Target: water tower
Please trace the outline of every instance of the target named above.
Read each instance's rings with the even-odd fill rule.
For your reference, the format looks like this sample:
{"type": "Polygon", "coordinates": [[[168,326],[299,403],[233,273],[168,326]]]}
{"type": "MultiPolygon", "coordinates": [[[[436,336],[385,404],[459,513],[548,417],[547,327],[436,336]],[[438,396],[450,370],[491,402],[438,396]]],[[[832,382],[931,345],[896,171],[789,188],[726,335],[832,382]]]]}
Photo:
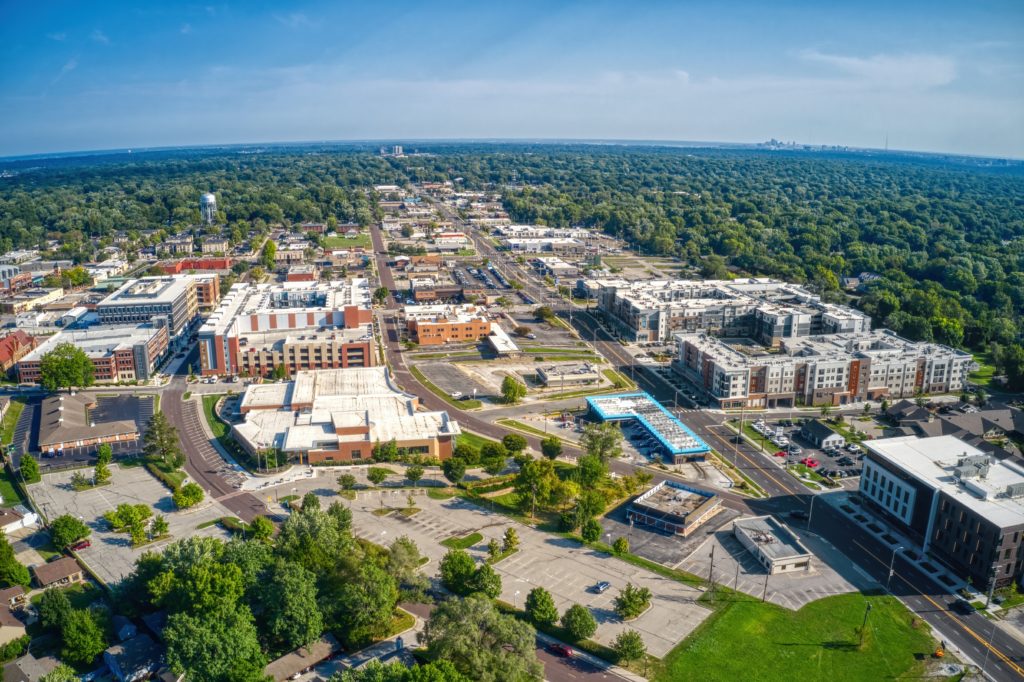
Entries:
{"type": "Polygon", "coordinates": [[[201,216],[203,221],[208,224],[213,224],[216,218],[217,207],[215,194],[210,193],[206,193],[201,196],[200,203],[201,216]]]}

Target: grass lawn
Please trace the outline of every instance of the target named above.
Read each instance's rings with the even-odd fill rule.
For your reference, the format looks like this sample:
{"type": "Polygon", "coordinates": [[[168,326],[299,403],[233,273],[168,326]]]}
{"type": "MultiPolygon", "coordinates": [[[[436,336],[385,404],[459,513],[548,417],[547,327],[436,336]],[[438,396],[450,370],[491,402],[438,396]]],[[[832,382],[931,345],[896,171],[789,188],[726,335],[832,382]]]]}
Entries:
{"type": "Polygon", "coordinates": [[[478,408],[482,406],[482,401],[472,399],[461,401],[454,399],[446,392],[442,390],[427,379],[417,367],[410,367],[410,371],[419,383],[449,404],[456,409],[463,410],[478,408]]]}
{"type": "Polygon", "coordinates": [[[360,247],[368,249],[372,248],[371,238],[369,232],[363,232],[352,238],[341,236],[327,237],[323,239],[324,247],[328,249],[340,249],[356,247],[360,247]]]}
{"type": "Polygon", "coordinates": [[[467,549],[482,541],[483,537],[480,533],[475,532],[463,537],[454,537],[441,541],[442,545],[451,549],[467,549]]]}
{"type": "Polygon", "coordinates": [[[912,628],[912,614],[893,597],[844,594],[814,601],[796,612],[743,595],[732,593],[727,598],[735,601],[726,602],[663,660],[663,668],[650,678],[659,682],[689,679],[762,681],[791,680],[867,681],[915,677],[924,671],[925,664],[916,660],[915,655],[930,656],[936,644],[923,622],[912,628]],[[860,627],[868,604],[872,606],[862,648],[858,645],[860,627]]]}
{"type": "Polygon", "coordinates": [[[4,416],[2,423],[2,430],[0,430],[0,444],[6,446],[12,442],[16,425],[25,406],[24,402],[19,399],[12,399],[9,405],[7,412],[4,416]]]}
{"type": "Polygon", "coordinates": [[[991,353],[987,352],[977,353],[973,356],[979,367],[978,371],[970,373],[968,378],[970,382],[986,388],[990,388],[992,379],[995,374],[996,369],[992,361],[991,353]]]}
{"type": "Polygon", "coordinates": [[[23,502],[17,488],[14,484],[10,473],[6,467],[0,469],[0,496],[2,496],[2,502],[0,506],[5,507],[13,506],[23,502]]]}
{"type": "Polygon", "coordinates": [[[45,561],[49,561],[51,557],[64,554],[53,544],[52,540],[48,534],[45,534],[45,542],[35,547],[36,550],[45,561]]]}
{"type": "Polygon", "coordinates": [[[214,409],[217,403],[224,394],[214,394],[212,395],[205,395],[202,397],[203,409],[207,423],[208,423],[214,436],[220,439],[230,432],[229,426],[215,414],[214,409]]]}
{"type": "Polygon", "coordinates": [[[449,491],[443,490],[436,490],[432,488],[427,491],[428,498],[435,500],[446,500],[450,499],[455,496],[455,493],[449,491]]]}
{"type": "Polygon", "coordinates": [[[462,444],[479,450],[484,444],[497,442],[493,440],[468,431],[462,431],[457,437],[455,445],[462,444]]]}
{"type": "MultiPolygon", "coordinates": [[[[102,599],[104,595],[103,591],[88,583],[78,583],[60,589],[68,598],[72,607],[76,609],[82,609],[86,608],[98,599],[102,599]]],[[[40,592],[31,598],[31,603],[37,606],[44,593],[40,592]]]]}
{"type": "Polygon", "coordinates": [[[601,371],[607,379],[612,382],[613,386],[617,389],[628,390],[636,390],[637,386],[627,377],[613,369],[605,369],[601,371]]]}

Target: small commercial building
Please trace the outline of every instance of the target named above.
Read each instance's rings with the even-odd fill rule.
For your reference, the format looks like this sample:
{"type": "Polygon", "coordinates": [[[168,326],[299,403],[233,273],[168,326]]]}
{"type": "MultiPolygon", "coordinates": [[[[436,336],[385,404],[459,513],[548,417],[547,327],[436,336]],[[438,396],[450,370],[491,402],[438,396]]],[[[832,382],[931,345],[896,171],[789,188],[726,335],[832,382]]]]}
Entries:
{"type": "Polygon", "coordinates": [[[845,437],[835,431],[821,421],[815,419],[804,423],[801,429],[801,436],[812,443],[816,446],[823,449],[828,448],[840,448],[846,445],[845,437]]]}
{"type": "Polygon", "coordinates": [[[586,398],[590,416],[599,421],[636,421],[652,435],[661,446],[663,458],[666,462],[677,464],[689,461],[703,461],[710,450],[709,446],[690,429],[646,392],[595,396],[586,398]]]}
{"type": "Polygon", "coordinates": [[[536,368],[538,382],[547,387],[573,387],[598,383],[601,379],[600,368],[588,362],[581,363],[559,364],[536,368]]]}
{"type": "Polygon", "coordinates": [[[20,381],[38,383],[41,379],[41,368],[42,358],[60,344],[68,343],[83,351],[92,363],[95,383],[108,383],[149,380],[154,374],[159,363],[169,349],[169,330],[166,319],[161,317],[152,324],[144,324],[137,326],[122,326],[100,327],[82,331],[65,331],[52,335],[18,362],[17,368],[20,381]]]}
{"type": "Polygon", "coordinates": [[[485,339],[494,354],[498,357],[512,358],[521,355],[521,350],[515,342],[499,324],[495,323],[491,323],[491,332],[485,339]]]}
{"type": "Polygon", "coordinates": [[[812,555],[789,528],[771,516],[760,516],[751,518],[737,519],[733,525],[733,533],[746,550],[751,553],[769,574],[800,572],[810,572],[812,555]]]}
{"type": "Polygon", "coordinates": [[[713,493],[688,486],[674,481],[664,480],[656,485],[629,504],[627,508],[627,517],[631,522],[686,537],[693,533],[698,527],[721,510],[721,498],[713,493]]]}
{"type": "Polygon", "coordinates": [[[95,397],[91,394],[78,393],[74,395],[58,394],[45,398],[39,407],[39,423],[38,446],[44,457],[59,453],[66,449],[83,447],[93,449],[104,443],[119,443],[125,446],[137,446],[140,438],[139,429],[135,421],[130,419],[103,421],[96,421],[93,412],[96,407],[95,397]]]}

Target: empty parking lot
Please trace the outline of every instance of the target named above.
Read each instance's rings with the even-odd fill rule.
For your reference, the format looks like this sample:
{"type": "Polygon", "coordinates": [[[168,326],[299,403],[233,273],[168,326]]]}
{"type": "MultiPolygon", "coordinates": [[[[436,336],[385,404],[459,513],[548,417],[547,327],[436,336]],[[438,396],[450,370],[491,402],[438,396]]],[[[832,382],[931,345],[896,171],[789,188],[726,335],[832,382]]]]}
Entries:
{"type": "MultiPolygon", "coordinates": [[[[502,580],[502,600],[522,606],[527,594],[534,586],[542,586],[551,593],[559,610],[563,611],[574,603],[584,604],[600,623],[594,640],[610,645],[620,631],[630,629],[640,632],[653,656],[663,656],[705,619],[709,611],[694,602],[702,594],[699,590],[626,563],[616,558],[581,546],[576,542],[538,531],[455,498],[440,502],[423,496],[416,497],[416,506],[423,510],[408,519],[394,515],[379,517],[370,513],[380,506],[379,495],[361,495],[352,505],[355,534],[377,543],[387,544],[396,537],[408,534],[431,560],[426,570],[436,575],[441,558],[449,550],[437,543],[447,538],[480,532],[484,539],[469,551],[481,561],[486,555],[486,544],[491,539],[501,539],[507,527],[515,527],[521,539],[520,551],[494,565],[502,580]],[[634,621],[622,624],[614,613],[613,600],[629,582],[650,589],[653,595],[651,608],[634,621]],[[611,588],[602,594],[594,594],[589,588],[601,580],[611,582],[611,588]]],[[[388,495],[384,505],[404,506],[406,498],[388,495]]]]}
{"type": "Polygon", "coordinates": [[[196,535],[227,537],[226,533],[215,525],[199,530],[199,524],[224,516],[233,514],[217,502],[205,500],[198,509],[177,511],[168,490],[142,467],[123,468],[115,464],[111,466],[112,479],[108,485],[79,492],[74,491],[70,484],[74,470],[44,475],[41,482],[29,486],[29,492],[37,507],[48,521],[66,513],[82,520],[92,529],[91,546],[79,552],[79,556],[100,579],[108,583],[118,582],[132,571],[135,561],[143,552],[157,550],[174,540],[196,535]],[[102,515],[123,503],[146,504],[157,514],[165,516],[169,524],[171,538],[139,548],[132,548],[128,534],[111,532],[102,515]]]}

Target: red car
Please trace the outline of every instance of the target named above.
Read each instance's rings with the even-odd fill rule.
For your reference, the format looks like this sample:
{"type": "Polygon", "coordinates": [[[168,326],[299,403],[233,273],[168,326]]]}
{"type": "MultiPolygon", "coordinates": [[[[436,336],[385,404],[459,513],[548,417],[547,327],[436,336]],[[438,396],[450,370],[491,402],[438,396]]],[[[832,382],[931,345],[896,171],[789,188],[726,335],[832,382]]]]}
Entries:
{"type": "Polygon", "coordinates": [[[551,653],[563,657],[572,657],[574,653],[573,649],[567,645],[560,643],[552,643],[546,649],[551,653]]]}
{"type": "Polygon", "coordinates": [[[784,458],[787,456],[787,452],[779,450],[781,451],[776,451],[773,456],[777,457],[784,458]]]}
{"type": "Polygon", "coordinates": [[[91,543],[88,539],[82,540],[72,545],[70,549],[74,551],[80,551],[90,547],[91,543]]]}
{"type": "Polygon", "coordinates": [[[801,463],[810,468],[815,468],[819,466],[819,461],[810,457],[808,457],[801,460],[801,463]]]}

